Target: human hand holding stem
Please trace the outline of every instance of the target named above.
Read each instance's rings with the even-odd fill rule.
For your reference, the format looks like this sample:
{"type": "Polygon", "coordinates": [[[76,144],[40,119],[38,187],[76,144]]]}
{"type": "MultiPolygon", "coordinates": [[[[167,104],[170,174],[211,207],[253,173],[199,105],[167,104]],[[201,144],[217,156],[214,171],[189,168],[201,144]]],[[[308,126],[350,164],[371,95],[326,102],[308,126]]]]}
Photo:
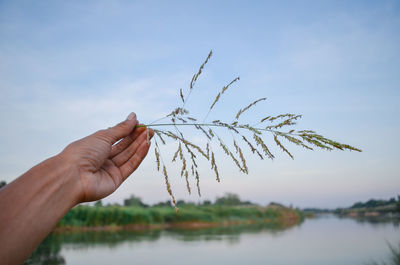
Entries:
{"type": "Polygon", "coordinates": [[[74,142],[69,145],[60,153],[40,163],[0,190],[0,260],[2,264],[21,264],[53,228],[57,223],[71,208],[80,203],[102,199],[113,192],[135,171],[147,154],[151,143],[146,140],[148,134],[149,140],[153,135],[153,131],[140,125],[136,128],[138,124],[136,116],[133,112],[126,120],[113,127],[99,131],[80,140],[74,142]]]}
{"type": "Polygon", "coordinates": [[[75,165],[79,179],[82,188],[80,201],[92,201],[101,199],[107,196],[116,190],[138,167],[146,155],[150,146],[150,142],[146,140],[154,135],[154,131],[138,124],[135,113],[131,113],[128,117],[126,121],[122,122],[116,126],[105,130],[100,130],[94,134],[77,141],[69,145],[61,154],[66,157],[66,160],[72,160],[71,163],[75,165]]]}

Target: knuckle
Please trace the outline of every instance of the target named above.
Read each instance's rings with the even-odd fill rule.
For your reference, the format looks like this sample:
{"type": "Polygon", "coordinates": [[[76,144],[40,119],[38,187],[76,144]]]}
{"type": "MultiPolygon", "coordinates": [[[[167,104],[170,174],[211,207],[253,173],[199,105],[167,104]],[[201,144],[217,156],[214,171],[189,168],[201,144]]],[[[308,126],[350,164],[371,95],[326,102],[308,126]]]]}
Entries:
{"type": "Polygon", "coordinates": [[[64,152],[73,152],[77,149],[79,145],[78,141],[75,141],[71,143],[65,147],[64,152]]]}
{"type": "Polygon", "coordinates": [[[100,130],[95,133],[95,137],[100,140],[107,141],[105,142],[110,142],[111,138],[110,140],[110,134],[108,130],[109,129],[103,129],[101,130],[100,130]]]}
{"type": "Polygon", "coordinates": [[[130,125],[128,121],[124,121],[116,125],[117,128],[123,130],[129,129],[130,127],[130,125]]]}

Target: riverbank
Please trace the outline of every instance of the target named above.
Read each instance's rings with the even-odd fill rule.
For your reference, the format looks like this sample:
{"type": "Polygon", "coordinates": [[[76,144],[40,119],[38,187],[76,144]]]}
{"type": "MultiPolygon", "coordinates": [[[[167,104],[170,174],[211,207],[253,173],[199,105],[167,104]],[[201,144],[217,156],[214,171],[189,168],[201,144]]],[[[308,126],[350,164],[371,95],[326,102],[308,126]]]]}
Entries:
{"type": "Polygon", "coordinates": [[[55,229],[55,232],[66,231],[102,231],[125,230],[174,229],[197,229],[214,227],[261,223],[267,223],[277,227],[288,227],[299,223],[303,221],[305,215],[299,210],[274,205],[266,207],[252,206],[221,206],[211,205],[209,206],[191,206],[181,207],[177,214],[172,207],[146,207],[104,206],[79,206],[72,209],[67,214],[59,223],[55,229]]]}
{"type": "MultiPolygon", "coordinates": [[[[255,220],[239,221],[210,222],[199,222],[193,221],[177,223],[179,222],[172,223],[154,224],[140,224],[120,225],[98,226],[57,226],[52,232],[79,232],[94,231],[92,232],[101,231],[123,231],[121,230],[136,231],[150,230],[159,229],[157,230],[166,229],[184,229],[189,230],[210,228],[223,227],[245,225],[259,224],[263,223],[268,224],[266,223],[276,224],[269,219],[261,220],[253,221],[255,220]]],[[[282,226],[287,227],[297,224],[298,222],[293,221],[289,222],[282,223],[282,226]]]]}
{"type": "Polygon", "coordinates": [[[388,203],[380,206],[369,207],[365,207],[365,205],[362,205],[359,207],[343,208],[334,210],[333,213],[337,215],[342,218],[365,219],[380,221],[389,220],[400,220],[400,213],[397,203],[388,203]]]}

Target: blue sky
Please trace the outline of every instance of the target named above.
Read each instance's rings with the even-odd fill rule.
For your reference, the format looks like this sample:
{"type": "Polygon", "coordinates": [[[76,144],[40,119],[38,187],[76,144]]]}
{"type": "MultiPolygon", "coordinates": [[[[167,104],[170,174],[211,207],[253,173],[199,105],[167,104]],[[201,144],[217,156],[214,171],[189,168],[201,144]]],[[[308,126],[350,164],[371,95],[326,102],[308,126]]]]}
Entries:
{"type": "MultiPolygon", "coordinates": [[[[308,152],[295,147],[289,148],[296,157],[293,161],[273,147],[278,158],[273,161],[259,161],[249,156],[250,175],[241,175],[222,154],[217,158],[221,164],[222,183],[216,183],[206,164],[202,163],[201,175],[202,199],[213,199],[227,191],[237,193],[243,198],[264,204],[275,201],[302,207],[310,206],[327,207],[347,206],[358,200],[392,197],[400,193],[400,142],[399,138],[400,62],[400,3],[396,1],[220,1],[61,1],[0,1],[0,140],[0,178],[10,182],[38,162],[61,151],[67,144],[86,135],[119,122],[131,111],[135,111],[140,121],[147,123],[166,114],[179,103],[178,88],[187,88],[191,77],[211,49],[215,52],[192,95],[191,110],[201,117],[220,88],[238,75],[242,79],[229,90],[210,117],[230,119],[239,108],[257,98],[267,96],[268,100],[243,118],[254,120],[267,115],[291,112],[304,115],[297,128],[316,130],[324,135],[361,148],[365,152],[308,152]]],[[[168,199],[162,176],[155,171],[153,154],[151,151],[145,162],[117,192],[107,198],[105,202],[120,202],[131,194],[137,194],[149,203],[168,199]]],[[[186,195],[184,181],[178,176],[170,178],[176,197],[197,202],[199,197],[186,195]]],[[[187,132],[195,141],[199,135],[187,132]]],[[[166,155],[174,151],[164,150],[166,155]]]]}

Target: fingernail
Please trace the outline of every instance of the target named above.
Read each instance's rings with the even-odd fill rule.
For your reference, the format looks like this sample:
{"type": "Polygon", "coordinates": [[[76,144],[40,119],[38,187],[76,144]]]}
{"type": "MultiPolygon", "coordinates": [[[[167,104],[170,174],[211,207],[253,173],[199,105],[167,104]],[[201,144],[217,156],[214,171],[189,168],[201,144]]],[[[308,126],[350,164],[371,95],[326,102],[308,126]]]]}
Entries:
{"type": "Polygon", "coordinates": [[[133,112],[128,115],[127,120],[134,120],[132,119],[136,118],[136,114],[133,112]]]}

